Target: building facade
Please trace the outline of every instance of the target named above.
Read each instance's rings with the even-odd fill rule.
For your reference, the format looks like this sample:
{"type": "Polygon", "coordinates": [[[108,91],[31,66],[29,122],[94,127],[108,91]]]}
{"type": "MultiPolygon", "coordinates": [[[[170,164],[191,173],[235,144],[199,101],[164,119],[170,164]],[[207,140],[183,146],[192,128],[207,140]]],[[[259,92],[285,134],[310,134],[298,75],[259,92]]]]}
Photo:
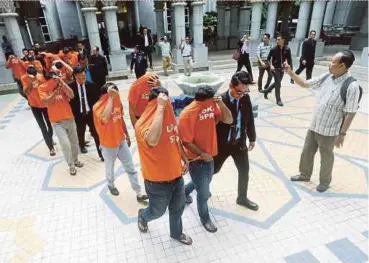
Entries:
{"type": "MultiPolygon", "coordinates": [[[[101,29],[105,31],[110,49],[111,77],[128,76],[126,57],[121,50],[121,45],[132,45],[132,40],[136,35],[140,25],[149,28],[151,33],[159,36],[168,35],[171,39],[174,57],[173,64],[175,71],[184,68],[179,47],[186,34],[193,38],[193,46],[196,59],[195,67],[208,69],[208,47],[204,44],[203,27],[203,17],[206,12],[217,11],[216,44],[218,50],[235,48],[240,37],[245,34],[249,34],[255,47],[261,41],[263,33],[269,33],[273,38],[280,29],[280,18],[284,11],[284,1],[263,1],[259,0],[241,1],[217,1],[213,0],[203,1],[115,1],[109,0],[95,1],[0,1],[0,35],[6,35],[11,42],[16,55],[20,55],[23,47],[29,48],[36,42],[47,44],[70,39],[79,40],[88,40],[91,46],[102,46],[101,29]]],[[[305,1],[299,1],[298,17],[292,20],[293,28],[292,39],[289,44],[295,56],[301,52],[301,44],[310,30],[316,30],[319,37],[324,26],[339,25],[346,27],[358,28],[357,33],[353,39],[351,44],[354,49],[362,49],[368,46],[368,1],[305,1]]],[[[5,59],[3,54],[0,54],[0,84],[11,83],[13,80],[10,72],[4,69],[5,59]]],[[[324,45],[323,41],[318,41],[317,55],[322,54],[324,45]]]]}

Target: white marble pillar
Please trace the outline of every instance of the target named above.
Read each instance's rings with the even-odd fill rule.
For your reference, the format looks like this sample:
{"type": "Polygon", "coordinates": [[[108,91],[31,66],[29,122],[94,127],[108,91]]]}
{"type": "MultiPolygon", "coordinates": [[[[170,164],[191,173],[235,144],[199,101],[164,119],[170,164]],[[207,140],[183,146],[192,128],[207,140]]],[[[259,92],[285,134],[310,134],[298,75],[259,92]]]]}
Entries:
{"type": "Polygon", "coordinates": [[[324,18],[323,25],[332,25],[333,23],[333,19],[335,11],[336,5],[336,1],[334,0],[332,0],[328,2],[325,13],[324,18]]]}
{"type": "Polygon", "coordinates": [[[225,12],[225,19],[224,26],[225,24],[224,31],[224,35],[225,37],[229,37],[230,35],[230,7],[226,7],[225,12]]]}
{"type": "Polygon", "coordinates": [[[321,30],[322,28],[324,15],[326,2],[324,1],[314,1],[313,11],[312,14],[311,18],[310,27],[309,31],[314,30],[316,31],[316,38],[319,39],[320,37],[321,30]]]}
{"type": "Polygon", "coordinates": [[[137,32],[138,32],[140,27],[140,23],[139,8],[138,1],[133,1],[134,3],[135,20],[136,28],[137,32]]]}
{"type": "Polygon", "coordinates": [[[298,20],[296,32],[295,37],[289,44],[291,51],[292,55],[296,56],[301,55],[301,46],[306,36],[309,22],[311,5],[312,1],[302,1],[300,4],[298,20]]]}
{"type": "Polygon", "coordinates": [[[201,64],[201,67],[208,67],[208,48],[204,45],[203,40],[203,7],[204,3],[203,1],[199,1],[197,2],[193,2],[191,3],[192,11],[192,21],[193,43],[193,51],[195,60],[195,64],[194,66],[195,68],[200,66],[201,64]]]}
{"type": "Polygon", "coordinates": [[[311,2],[309,1],[302,1],[300,4],[297,27],[295,37],[297,40],[301,40],[305,39],[307,32],[308,25],[311,6],[311,2]]]}
{"type": "Polygon", "coordinates": [[[277,17],[278,7],[278,2],[269,2],[268,5],[267,22],[266,29],[266,33],[269,33],[272,39],[275,35],[275,29],[277,17]]]}
{"type": "Polygon", "coordinates": [[[237,4],[231,4],[230,11],[230,36],[239,38],[238,27],[238,19],[239,5],[237,4]]]}
{"type": "Polygon", "coordinates": [[[121,76],[122,75],[128,76],[127,65],[125,54],[121,51],[120,40],[118,29],[117,18],[116,14],[118,7],[116,6],[108,6],[101,8],[104,13],[106,23],[106,27],[108,35],[110,50],[110,62],[112,69],[112,74],[114,74],[114,77],[117,77],[119,71],[121,76]]]}
{"type": "Polygon", "coordinates": [[[255,2],[253,3],[252,4],[252,12],[251,31],[251,37],[252,41],[255,41],[260,42],[260,28],[261,24],[262,12],[263,3],[261,2],[255,2]]]}
{"type": "Polygon", "coordinates": [[[157,31],[157,35],[160,37],[164,36],[165,32],[164,23],[164,18],[163,14],[164,10],[163,8],[155,8],[156,18],[157,31]]]}
{"type": "MultiPolygon", "coordinates": [[[[44,11],[45,17],[48,23],[48,25],[52,41],[57,41],[63,39],[63,35],[59,17],[55,1],[43,1],[43,5],[41,5],[44,11]]],[[[75,2],[78,3],[80,2],[75,2]]]]}
{"type": "Polygon", "coordinates": [[[102,52],[102,48],[98,27],[96,15],[97,8],[95,7],[87,7],[81,9],[84,14],[86,23],[89,41],[90,46],[91,50],[92,50],[94,46],[98,46],[101,52],[102,52]]]}
{"type": "Polygon", "coordinates": [[[183,60],[182,58],[180,46],[182,42],[185,38],[185,9],[186,3],[184,2],[172,2],[172,6],[173,10],[172,15],[174,12],[174,18],[175,24],[171,26],[175,31],[174,35],[174,39],[172,40],[173,46],[173,67],[174,71],[179,72],[179,70],[183,68],[183,60]]]}
{"type": "Polygon", "coordinates": [[[16,13],[1,13],[0,16],[3,20],[5,24],[7,35],[7,37],[11,44],[13,48],[14,53],[19,57],[22,57],[22,50],[24,47],[24,45],[17,19],[18,14],[16,13]]]}
{"type": "Polygon", "coordinates": [[[246,34],[250,34],[250,27],[251,11],[250,7],[246,6],[242,6],[239,10],[239,25],[238,32],[239,30],[238,36],[240,37],[246,34]]]}
{"type": "Polygon", "coordinates": [[[88,35],[85,20],[83,16],[83,14],[81,10],[81,6],[80,2],[77,1],[75,2],[76,6],[77,12],[79,23],[81,30],[81,38],[83,39],[87,39],[88,37],[88,35]]]}
{"type": "Polygon", "coordinates": [[[221,4],[223,3],[221,2],[217,2],[217,35],[218,39],[217,40],[217,44],[218,50],[226,49],[227,45],[227,43],[225,35],[225,14],[226,6],[221,4]]]}

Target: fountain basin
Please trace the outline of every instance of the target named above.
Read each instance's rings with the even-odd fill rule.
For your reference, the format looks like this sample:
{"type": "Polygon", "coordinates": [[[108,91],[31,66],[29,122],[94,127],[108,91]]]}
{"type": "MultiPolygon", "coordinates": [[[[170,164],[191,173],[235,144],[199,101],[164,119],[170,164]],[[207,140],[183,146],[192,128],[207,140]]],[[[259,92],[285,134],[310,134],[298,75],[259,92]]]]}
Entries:
{"type": "Polygon", "coordinates": [[[175,79],[175,82],[183,92],[185,95],[194,96],[199,86],[204,85],[206,85],[212,88],[215,92],[215,94],[222,85],[223,85],[224,81],[224,79],[220,76],[212,73],[206,72],[202,73],[195,74],[191,76],[186,76],[182,75],[179,77],[175,79]]]}

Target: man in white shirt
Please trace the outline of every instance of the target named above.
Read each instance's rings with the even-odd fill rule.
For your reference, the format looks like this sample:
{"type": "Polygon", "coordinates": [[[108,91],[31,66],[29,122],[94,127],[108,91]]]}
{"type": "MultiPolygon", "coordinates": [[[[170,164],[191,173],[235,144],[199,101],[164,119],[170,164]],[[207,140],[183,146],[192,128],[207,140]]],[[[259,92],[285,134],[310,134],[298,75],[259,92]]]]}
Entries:
{"type": "Polygon", "coordinates": [[[86,76],[84,67],[75,67],[73,70],[75,80],[68,84],[73,91],[75,96],[70,100],[70,104],[74,115],[77,129],[78,140],[81,153],[87,153],[85,139],[86,126],[88,125],[91,134],[94,139],[96,146],[97,151],[99,156],[102,161],[104,160],[100,150],[100,145],[99,138],[96,131],[93,119],[92,109],[94,105],[98,100],[100,96],[100,89],[93,83],[86,81],[86,76]]]}
{"type": "Polygon", "coordinates": [[[167,37],[165,36],[162,38],[160,38],[159,43],[161,50],[163,65],[163,69],[166,77],[168,74],[167,70],[170,68],[171,60],[172,57],[170,44],[167,40],[167,37]]]}
{"type": "Polygon", "coordinates": [[[191,76],[191,73],[193,69],[193,61],[194,63],[192,48],[190,43],[190,39],[191,38],[187,37],[185,38],[185,42],[182,41],[181,47],[180,45],[184,66],[184,74],[187,76],[191,76]]]}
{"type": "Polygon", "coordinates": [[[268,88],[270,84],[273,77],[272,73],[271,73],[269,61],[267,59],[268,56],[272,46],[271,47],[270,38],[270,34],[266,33],[263,37],[263,42],[258,45],[256,55],[257,55],[259,71],[258,84],[258,88],[259,92],[263,92],[262,86],[262,82],[265,71],[267,71],[268,77],[267,82],[264,87],[264,89],[268,88]]]}
{"type": "Polygon", "coordinates": [[[299,168],[300,174],[291,177],[291,181],[309,181],[313,171],[314,159],[316,153],[319,148],[321,156],[320,183],[317,188],[317,192],[325,192],[329,187],[332,177],[332,173],[334,161],[334,155],[333,151],[334,147],[340,148],[343,144],[346,133],[350,126],[358,109],[361,91],[358,82],[354,81],[349,84],[345,93],[345,102],[342,96],[341,91],[345,81],[351,77],[348,71],[355,59],[354,54],[349,50],[338,52],[332,59],[329,69],[330,74],[325,73],[318,77],[310,80],[305,81],[292,71],[291,67],[285,62],[284,69],[290,77],[294,80],[296,84],[304,88],[309,88],[320,91],[318,102],[315,109],[312,122],[306,136],[305,143],[301,156],[299,168]]]}

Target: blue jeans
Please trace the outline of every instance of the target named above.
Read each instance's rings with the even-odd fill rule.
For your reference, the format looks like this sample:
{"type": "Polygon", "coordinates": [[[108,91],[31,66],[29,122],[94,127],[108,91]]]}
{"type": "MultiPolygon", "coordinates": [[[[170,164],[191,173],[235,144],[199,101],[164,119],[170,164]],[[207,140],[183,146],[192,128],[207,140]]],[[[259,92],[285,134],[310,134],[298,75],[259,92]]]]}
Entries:
{"type": "Polygon", "coordinates": [[[182,223],[181,217],[183,213],[185,205],[184,181],[182,176],[171,182],[153,182],[145,180],[145,186],[146,190],[149,200],[149,206],[142,211],[141,216],[146,222],[154,220],[162,216],[165,213],[167,206],[169,210],[170,235],[172,238],[177,239],[181,236],[183,228],[182,223]]]}
{"type": "Polygon", "coordinates": [[[140,193],[141,189],[138,180],[137,172],[133,163],[131,153],[126,140],[123,140],[117,148],[107,148],[100,145],[104,159],[106,175],[107,182],[110,187],[114,187],[114,167],[117,157],[121,162],[126,173],[127,172],[131,187],[137,194],[140,193]]]}
{"type": "Polygon", "coordinates": [[[214,161],[208,162],[201,160],[190,162],[189,167],[189,172],[192,180],[187,184],[185,188],[185,193],[187,197],[195,188],[197,192],[197,206],[199,215],[202,223],[206,223],[210,219],[207,202],[210,197],[210,184],[214,171],[214,161]]]}

